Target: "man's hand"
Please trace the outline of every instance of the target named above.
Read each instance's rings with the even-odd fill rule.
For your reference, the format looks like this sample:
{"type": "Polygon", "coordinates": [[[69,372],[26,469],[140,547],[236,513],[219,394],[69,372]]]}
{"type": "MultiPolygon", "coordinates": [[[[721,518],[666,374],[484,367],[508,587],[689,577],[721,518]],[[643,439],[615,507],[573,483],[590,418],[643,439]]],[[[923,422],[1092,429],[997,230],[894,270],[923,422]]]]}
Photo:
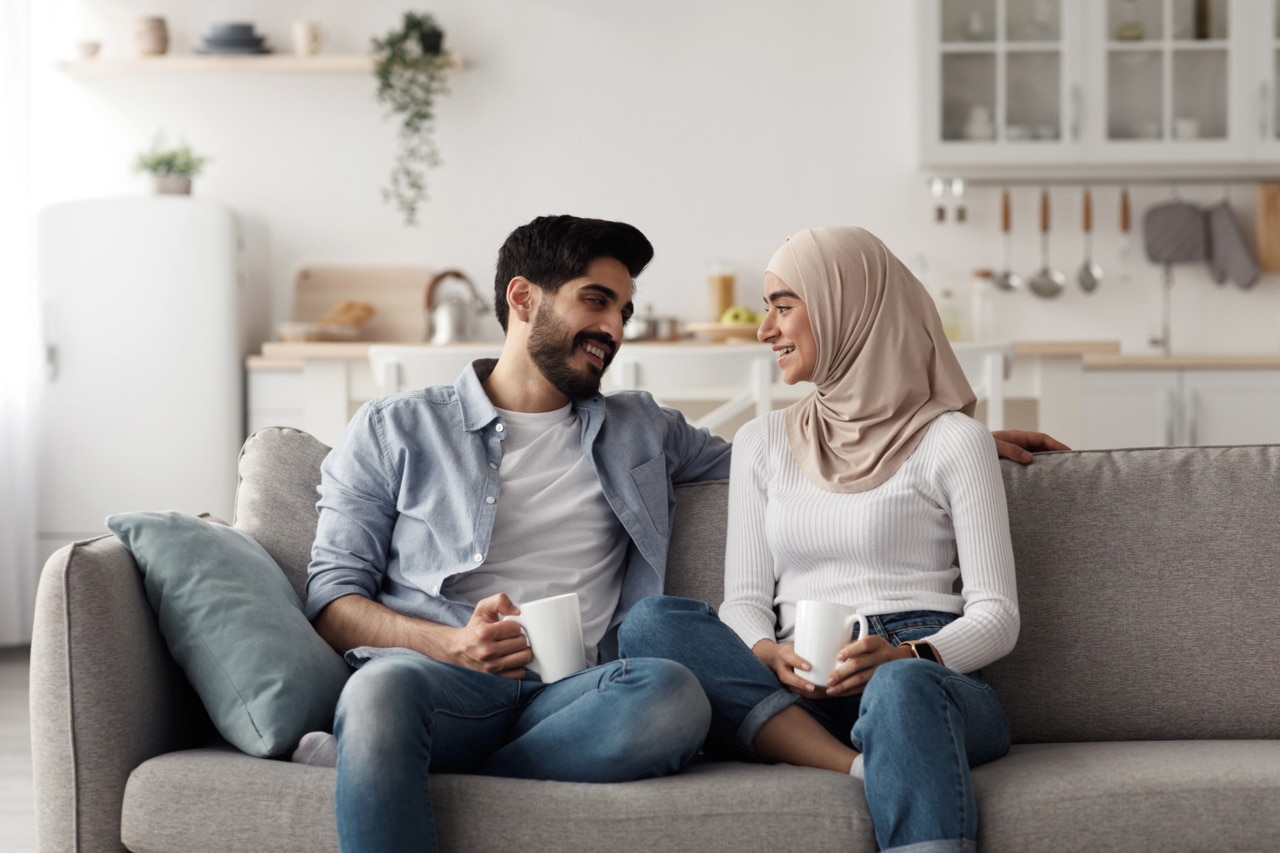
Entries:
{"type": "Polygon", "coordinates": [[[506,594],[500,593],[482,600],[477,604],[471,618],[465,626],[455,629],[448,646],[447,661],[457,665],[514,679],[524,678],[525,668],[534,655],[518,623],[502,619],[502,615],[519,615],[519,610],[506,594]]]}
{"type": "Polygon", "coordinates": [[[1000,430],[992,432],[999,456],[1023,464],[1032,463],[1034,452],[1050,451],[1070,451],[1069,447],[1044,433],[1019,430],[1000,430]]]}

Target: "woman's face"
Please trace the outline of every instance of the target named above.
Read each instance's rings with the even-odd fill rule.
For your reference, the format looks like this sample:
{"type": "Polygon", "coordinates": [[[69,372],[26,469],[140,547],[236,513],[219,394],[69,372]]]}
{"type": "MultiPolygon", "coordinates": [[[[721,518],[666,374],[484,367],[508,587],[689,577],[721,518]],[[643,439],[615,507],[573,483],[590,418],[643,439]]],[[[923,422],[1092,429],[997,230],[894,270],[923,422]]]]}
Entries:
{"type": "Polygon", "coordinates": [[[764,280],[764,298],[767,308],[767,313],[757,332],[759,341],[770,344],[776,355],[784,383],[791,385],[811,378],[816,363],[817,351],[805,304],[794,291],[773,273],[766,272],[764,280]]]}

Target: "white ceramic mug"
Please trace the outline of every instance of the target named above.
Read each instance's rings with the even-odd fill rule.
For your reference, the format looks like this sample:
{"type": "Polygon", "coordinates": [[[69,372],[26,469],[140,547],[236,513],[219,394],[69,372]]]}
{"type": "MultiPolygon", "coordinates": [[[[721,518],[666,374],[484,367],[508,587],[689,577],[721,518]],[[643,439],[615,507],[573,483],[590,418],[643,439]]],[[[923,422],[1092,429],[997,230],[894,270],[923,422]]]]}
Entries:
{"type": "Polygon", "coordinates": [[[292,39],[295,54],[302,56],[316,55],[319,51],[323,40],[321,27],[318,23],[306,21],[295,21],[292,26],[292,39]]]}
{"type": "Polygon", "coordinates": [[[502,617],[520,624],[534,655],[527,668],[538,674],[543,682],[550,683],[582,670],[586,666],[583,642],[583,632],[579,599],[577,593],[568,593],[518,605],[521,611],[519,615],[502,617]]]}
{"type": "Polygon", "coordinates": [[[866,617],[856,612],[854,607],[839,603],[811,600],[802,600],[797,603],[794,651],[811,665],[809,671],[795,670],[798,675],[814,684],[825,686],[828,679],[837,666],[837,653],[851,639],[853,624],[859,625],[859,638],[869,635],[869,626],[866,617]]]}

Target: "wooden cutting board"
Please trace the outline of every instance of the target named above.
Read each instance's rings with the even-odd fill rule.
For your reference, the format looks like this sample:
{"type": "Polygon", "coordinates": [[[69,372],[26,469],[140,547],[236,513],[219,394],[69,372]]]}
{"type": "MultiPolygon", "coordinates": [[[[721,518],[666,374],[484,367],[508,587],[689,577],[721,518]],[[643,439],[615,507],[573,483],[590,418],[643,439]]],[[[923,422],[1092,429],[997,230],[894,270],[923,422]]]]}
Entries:
{"type": "Polygon", "coordinates": [[[1262,272],[1280,272],[1280,184],[1260,184],[1258,188],[1256,215],[1257,259],[1262,272]]]}
{"type": "Polygon", "coordinates": [[[423,342],[426,336],[425,289],[434,273],[429,268],[413,266],[346,266],[308,265],[299,268],[295,277],[294,300],[294,320],[313,323],[335,306],[346,300],[370,303],[375,309],[374,315],[361,324],[358,339],[364,341],[391,342],[423,342]]]}

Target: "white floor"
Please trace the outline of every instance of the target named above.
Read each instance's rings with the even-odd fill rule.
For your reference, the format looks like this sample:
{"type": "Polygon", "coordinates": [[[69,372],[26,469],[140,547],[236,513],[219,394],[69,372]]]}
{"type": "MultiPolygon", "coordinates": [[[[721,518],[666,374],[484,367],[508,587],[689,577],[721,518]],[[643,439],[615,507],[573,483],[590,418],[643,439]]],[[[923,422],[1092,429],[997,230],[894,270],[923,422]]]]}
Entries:
{"type": "Polygon", "coordinates": [[[8,853],[31,853],[36,850],[32,780],[28,692],[29,670],[29,650],[25,648],[0,649],[0,849],[8,853]]]}

